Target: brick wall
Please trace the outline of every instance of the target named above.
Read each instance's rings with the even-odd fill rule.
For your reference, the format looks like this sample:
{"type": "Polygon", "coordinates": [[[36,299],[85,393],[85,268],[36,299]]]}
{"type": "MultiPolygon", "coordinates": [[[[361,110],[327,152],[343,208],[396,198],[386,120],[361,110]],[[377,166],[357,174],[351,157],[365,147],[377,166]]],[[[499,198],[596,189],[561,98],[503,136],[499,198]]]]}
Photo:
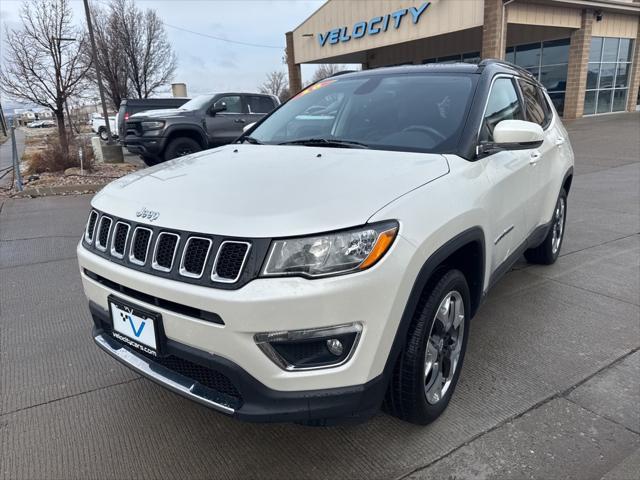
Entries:
{"type": "Polygon", "coordinates": [[[584,9],[582,13],[581,29],[576,30],[571,34],[568,65],[567,86],[565,97],[564,117],[567,119],[574,119],[582,116],[584,109],[584,103],[587,75],[587,70],[594,17],[594,11],[589,9],[584,9]]]}
{"type": "Polygon", "coordinates": [[[505,43],[503,37],[503,4],[502,0],[484,0],[484,22],[482,36],[482,49],[481,54],[482,58],[493,58],[504,59],[505,43]]]}
{"type": "MultiPolygon", "coordinates": [[[[627,104],[627,111],[631,112],[635,111],[640,87],[640,24],[639,26],[637,35],[634,44],[634,53],[632,61],[629,89],[627,104]]],[[[640,2],[640,0],[636,1],[640,2]]]]}

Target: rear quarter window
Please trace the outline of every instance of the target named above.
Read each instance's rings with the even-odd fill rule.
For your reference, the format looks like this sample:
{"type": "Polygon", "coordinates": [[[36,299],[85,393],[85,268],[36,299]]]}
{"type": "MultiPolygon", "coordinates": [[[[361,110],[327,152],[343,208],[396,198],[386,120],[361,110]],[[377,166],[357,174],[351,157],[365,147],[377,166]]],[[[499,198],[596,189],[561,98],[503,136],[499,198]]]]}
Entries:
{"type": "Polygon", "coordinates": [[[264,96],[248,96],[247,100],[249,108],[249,113],[259,113],[259,114],[271,112],[276,106],[274,101],[272,98],[264,96]]]}

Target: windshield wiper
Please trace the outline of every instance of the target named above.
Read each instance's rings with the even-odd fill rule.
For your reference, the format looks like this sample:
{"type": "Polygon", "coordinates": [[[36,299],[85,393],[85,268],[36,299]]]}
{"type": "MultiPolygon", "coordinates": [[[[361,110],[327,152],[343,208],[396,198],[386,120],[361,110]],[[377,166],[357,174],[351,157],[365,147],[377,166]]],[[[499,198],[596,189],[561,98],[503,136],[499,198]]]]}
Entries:
{"type": "Polygon", "coordinates": [[[262,142],[251,136],[244,136],[240,139],[242,143],[243,142],[245,141],[251,144],[258,145],[262,145],[262,142]]]}
{"type": "Polygon", "coordinates": [[[319,138],[310,138],[306,139],[301,139],[288,141],[279,143],[278,145],[294,145],[317,146],[344,148],[358,148],[369,149],[368,145],[360,142],[347,140],[319,138]]]}

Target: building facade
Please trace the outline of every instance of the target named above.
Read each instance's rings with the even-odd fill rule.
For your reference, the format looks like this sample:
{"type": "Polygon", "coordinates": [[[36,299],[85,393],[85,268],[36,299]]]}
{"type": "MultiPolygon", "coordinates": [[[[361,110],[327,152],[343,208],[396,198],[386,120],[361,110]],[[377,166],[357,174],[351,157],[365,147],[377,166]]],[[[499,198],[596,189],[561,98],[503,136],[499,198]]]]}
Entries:
{"type": "Polygon", "coordinates": [[[440,62],[478,62],[484,58],[504,59],[526,68],[545,85],[559,112],[569,119],[588,115],[637,110],[640,82],[640,56],[639,39],[640,0],[329,0],[294,30],[286,34],[290,85],[293,92],[302,89],[300,64],[361,64],[363,69],[395,65],[440,62]]]}

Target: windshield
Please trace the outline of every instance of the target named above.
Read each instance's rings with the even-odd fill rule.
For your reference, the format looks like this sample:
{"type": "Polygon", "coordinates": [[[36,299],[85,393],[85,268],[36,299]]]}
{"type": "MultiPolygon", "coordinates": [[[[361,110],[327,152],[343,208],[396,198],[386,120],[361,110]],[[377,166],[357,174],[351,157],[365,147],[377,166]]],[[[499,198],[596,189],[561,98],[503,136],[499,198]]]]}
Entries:
{"type": "Polygon", "coordinates": [[[413,74],[400,73],[386,75],[376,74],[346,78],[333,78],[317,83],[302,91],[269,117],[250,133],[252,141],[267,144],[304,144],[307,139],[309,144],[320,145],[322,140],[327,146],[351,143],[373,149],[443,153],[455,149],[462,129],[472,94],[474,79],[472,75],[430,74],[413,74]]]}
{"type": "Polygon", "coordinates": [[[178,109],[182,110],[198,110],[206,106],[211,102],[215,95],[211,94],[205,95],[199,95],[185,103],[178,109]]]}

